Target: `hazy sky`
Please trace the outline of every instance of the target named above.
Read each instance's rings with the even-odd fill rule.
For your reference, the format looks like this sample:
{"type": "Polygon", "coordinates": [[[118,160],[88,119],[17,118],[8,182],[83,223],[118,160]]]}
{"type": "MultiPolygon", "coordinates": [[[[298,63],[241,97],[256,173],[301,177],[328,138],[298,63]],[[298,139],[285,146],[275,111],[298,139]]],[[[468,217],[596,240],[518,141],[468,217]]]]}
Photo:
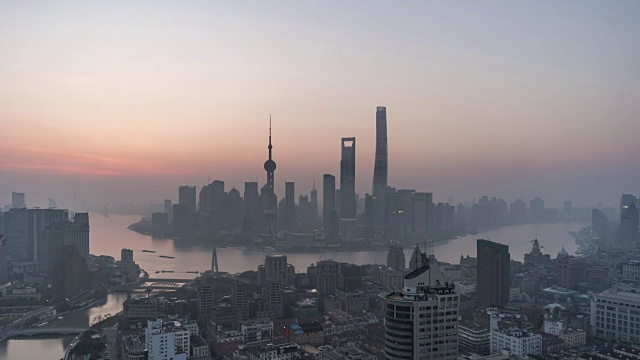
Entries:
{"type": "Polygon", "coordinates": [[[622,192],[640,193],[640,21],[640,1],[401,1],[188,1],[0,1],[0,204],[9,203],[11,190],[27,192],[30,206],[47,198],[70,199],[74,192],[92,202],[143,202],[177,197],[178,184],[205,185],[208,176],[243,190],[242,182],[257,177],[264,184],[269,113],[273,118],[277,192],[282,196],[285,179],[296,182],[296,192],[309,192],[314,178],[321,189],[322,173],[339,174],[340,137],[357,136],[357,193],[371,192],[376,106],[387,105],[389,146],[389,181],[392,186],[433,192],[436,200],[470,201],[473,196],[496,195],[510,200],[541,195],[553,206],[568,198],[587,206],[598,200],[614,202],[622,192]]]}

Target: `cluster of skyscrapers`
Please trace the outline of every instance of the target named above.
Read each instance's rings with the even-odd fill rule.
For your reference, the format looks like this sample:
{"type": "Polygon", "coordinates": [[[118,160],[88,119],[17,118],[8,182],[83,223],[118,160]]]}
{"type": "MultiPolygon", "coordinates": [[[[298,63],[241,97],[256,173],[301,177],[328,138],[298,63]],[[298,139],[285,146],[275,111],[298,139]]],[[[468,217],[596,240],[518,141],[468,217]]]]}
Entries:
{"type": "Polygon", "coordinates": [[[0,234],[4,234],[0,252],[0,285],[4,285],[7,281],[9,259],[13,267],[14,272],[24,272],[41,274],[53,281],[54,297],[72,293],[82,287],[86,287],[88,271],[90,231],[88,213],[70,213],[68,209],[44,208],[27,208],[24,193],[13,192],[12,197],[12,203],[6,211],[0,213],[0,234]],[[74,281],[74,276],[78,274],[84,274],[85,278],[74,281]],[[84,271],[78,271],[78,267],[82,267],[84,271]],[[69,270],[70,266],[75,268],[69,270]]]}

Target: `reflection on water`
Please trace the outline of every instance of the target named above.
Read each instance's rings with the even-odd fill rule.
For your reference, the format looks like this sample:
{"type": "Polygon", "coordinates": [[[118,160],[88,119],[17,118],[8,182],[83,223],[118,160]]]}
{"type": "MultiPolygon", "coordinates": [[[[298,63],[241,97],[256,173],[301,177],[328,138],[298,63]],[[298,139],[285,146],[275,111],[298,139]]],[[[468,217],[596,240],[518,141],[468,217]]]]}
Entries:
{"type": "MultiPolygon", "coordinates": [[[[174,278],[189,278],[194,276],[186,271],[204,271],[211,267],[211,242],[186,239],[176,240],[156,238],[139,234],[127,229],[128,225],[139,220],[139,216],[111,215],[108,219],[92,213],[91,254],[106,254],[119,258],[121,248],[130,248],[134,250],[134,260],[153,277],[174,278]],[[175,273],[154,273],[161,270],[171,270],[175,273]],[[160,258],[159,255],[175,256],[175,259],[160,258]],[[157,253],[142,252],[143,249],[153,250],[157,253]]],[[[567,232],[579,230],[582,224],[554,223],[550,224],[509,226],[459,238],[433,248],[438,260],[453,263],[458,263],[460,255],[476,256],[476,239],[480,238],[492,240],[509,245],[512,258],[522,261],[524,254],[530,251],[531,247],[530,241],[537,237],[543,247],[543,252],[551,253],[553,258],[563,246],[569,253],[573,253],[577,248],[574,240],[567,232]]],[[[321,251],[288,253],[288,262],[294,265],[297,271],[306,271],[306,267],[322,259],[331,259],[359,264],[386,264],[386,249],[350,252],[336,251],[321,251]]],[[[264,262],[265,252],[253,250],[243,250],[230,247],[218,249],[218,258],[221,271],[234,273],[250,270],[256,270],[258,265],[264,262]]],[[[413,245],[404,250],[407,257],[411,255],[413,245]]]]}
{"type": "Polygon", "coordinates": [[[60,338],[46,337],[14,338],[0,344],[0,359],[21,360],[59,360],[64,356],[64,352],[66,348],[76,336],[65,336],[60,338]]]}
{"type": "Polygon", "coordinates": [[[63,319],[57,319],[51,322],[47,327],[88,327],[97,316],[103,316],[109,314],[114,315],[122,310],[122,304],[126,299],[127,295],[124,291],[117,293],[113,293],[108,295],[106,303],[90,309],[82,309],[67,313],[62,314],[63,319]]]}
{"type": "MultiPolygon", "coordinates": [[[[139,216],[113,215],[107,218],[97,214],[91,214],[91,253],[109,255],[119,259],[121,248],[129,248],[134,250],[134,260],[153,277],[174,278],[190,278],[195,276],[185,272],[194,270],[203,271],[209,269],[211,262],[211,243],[186,239],[174,241],[170,239],[154,238],[136,233],[127,229],[127,226],[139,220],[139,216]],[[174,270],[174,273],[155,274],[155,270],[174,270]],[[175,256],[175,259],[159,258],[159,255],[175,256]],[[156,253],[141,252],[143,249],[156,251],[156,253]]],[[[557,223],[555,224],[509,226],[455,239],[446,244],[435,246],[434,251],[438,260],[457,264],[461,255],[476,256],[476,239],[481,238],[508,244],[512,259],[522,261],[524,254],[531,250],[531,240],[538,237],[544,253],[550,253],[553,259],[563,246],[570,253],[574,253],[577,248],[574,240],[567,232],[576,231],[584,224],[574,224],[557,223]]],[[[74,337],[44,338],[13,339],[0,345],[0,359],[56,359],[60,359],[66,346],[74,337]]],[[[305,272],[308,265],[323,259],[331,259],[359,264],[386,264],[387,249],[351,252],[333,251],[294,252],[288,254],[288,262],[294,265],[298,272],[305,272]]],[[[109,295],[106,303],[91,309],[85,309],[62,315],[63,319],[53,321],[49,326],[88,326],[97,315],[115,314],[122,310],[122,304],[126,298],[126,293],[116,293],[109,295]]],[[[218,248],[218,258],[221,271],[236,273],[248,270],[256,270],[258,265],[264,262],[265,252],[232,248],[218,248]]],[[[409,259],[414,246],[405,247],[405,257],[409,259]]]]}

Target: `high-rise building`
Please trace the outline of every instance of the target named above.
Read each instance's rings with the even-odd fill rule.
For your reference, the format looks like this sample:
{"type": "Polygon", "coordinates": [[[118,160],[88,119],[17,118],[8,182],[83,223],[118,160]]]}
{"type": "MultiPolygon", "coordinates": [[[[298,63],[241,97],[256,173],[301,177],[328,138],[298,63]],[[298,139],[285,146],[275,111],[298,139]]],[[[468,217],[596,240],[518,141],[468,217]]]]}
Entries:
{"type": "Polygon", "coordinates": [[[639,214],[638,209],[634,203],[630,203],[630,205],[624,205],[622,209],[619,234],[621,246],[626,249],[638,249],[639,214]]]}
{"type": "Polygon", "coordinates": [[[9,259],[8,244],[7,237],[0,233],[0,285],[6,284],[9,280],[9,264],[8,257],[9,259]]]}
{"type": "Polygon", "coordinates": [[[370,216],[374,225],[373,227],[374,237],[379,237],[384,233],[384,229],[386,222],[385,217],[386,213],[385,208],[385,199],[387,187],[388,169],[387,127],[386,107],[378,106],[376,110],[376,144],[374,168],[372,194],[371,198],[372,204],[370,210],[374,213],[370,216]]]}
{"type": "Polygon", "coordinates": [[[406,263],[405,256],[403,250],[404,250],[402,246],[398,244],[394,244],[389,247],[387,258],[387,267],[392,268],[397,270],[401,270],[405,269],[406,263]]]}
{"type": "Polygon", "coordinates": [[[245,182],[244,196],[243,201],[244,206],[243,229],[243,237],[246,239],[250,239],[256,236],[262,223],[262,207],[259,200],[258,182],[245,182]]]}
{"type": "Polygon", "coordinates": [[[185,210],[189,213],[196,213],[196,186],[189,186],[185,185],[179,187],[179,204],[184,207],[185,210]]]}
{"type": "Polygon", "coordinates": [[[19,261],[32,260],[32,253],[29,252],[28,239],[28,208],[13,208],[4,213],[4,226],[5,234],[7,237],[9,256],[13,259],[19,261]]]}
{"type": "Polygon", "coordinates": [[[269,312],[271,311],[275,318],[283,318],[283,292],[282,290],[283,286],[281,283],[274,281],[267,281],[265,285],[262,289],[262,298],[269,312]]]}
{"type": "Polygon", "coordinates": [[[120,265],[125,271],[129,271],[133,268],[135,264],[133,256],[133,250],[129,249],[121,249],[121,258],[120,265]]]}
{"type": "Polygon", "coordinates": [[[323,227],[325,235],[330,235],[331,223],[331,214],[336,212],[336,194],[335,177],[330,174],[324,174],[323,177],[323,227]]]}
{"type": "Polygon", "coordinates": [[[75,213],[74,220],[73,222],[68,222],[65,227],[64,245],[74,245],[76,246],[81,257],[82,257],[87,261],[89,260],[90,242],[90,238],[89,213],[75,213]]]}
{"type": "Polygon", "coordinates": [[[314,228],[317,228],[318,224],[318,195],[316,187],[315,180],[314,180],[313,184],[313,188],[310,194],[310,195],[311,217],[314,228]]]}
{"type": "Polygon", "coordinates": [[[190,332],[186,329],[182,327],[176,326],[174,322],[169,322],[165,323],[161,318],[156,320],[148,320],[145,330],[145,346],[147,350],[147,356],[148,360],[186,360],[190,354],[190,332]]]}
{"type": "Polygon", "coordinates": [[[619,214],[622,215],[624,208],[629,206],[632,204],[636,205],[637,208],[638,204],[638,199],[632,194],[623,194],[620,199],[620,203],[619,214]]]}
{"type": "Polygon", "coordinates": [[[385,302],[385,357],[390,360],[421,359],[458,359],[458,334],[457,330],[459,303],[459,296],[454,290],[454,285],[446,282],[441,273],[436,258],[432,255],[423,258],[422,265],[404,277],[404,283],[402,291],[396,291],[382,295],[385,302]]]}
{"type": "Polygon", "coordinates": [[[265,268],[265,276],[264,278],[265,282],[276,282],[284,286],[288,285],[287,284],[287,256],[279,254],[270,254],[266,256],[264,268],[265,268]]]}
{"type": "Polygon", "coordinates": [[[572,201],[564,201],[563,206],[565,220],[571,220],[572,218],[572,201]]]}
{"type": "Polygon", "coordinates": [[[16,192],[12,192],[12,203],[11,208],[16,208],[20,209],[22,208],[26,208],[26,197],[25,193],[16,192]]]}
{"type": "Polygon", "coordinates": [[[173,221],[173,209],[172,200],[170,199],[165,199],[164,202],[164,211],[167,215],[168,213],[168,219],[169,223],[172,223],[173,221]]]}
{"type": "Polygon", "coordinates": [[[510,282],[510,258],[509,249],[507,245],[497,243],[481,239],[477,239],[477,304],[478,308],[483,309],[491,307],[503,307],[509,302],[510,282]]]}
{"type": "Polygon", "coordinates": [[[427,237],[431,234],[431,220],[433,209],[433,193],[415,192],[413,195],[413,206],[412,204],[413,221],[412,232],[414,237],[419,240],[425,239],[427,237]]]}
{"type": "Polygon", "coordinates": [[[264,163],[264,168],[267,174],[267,180],[265,184],[262,188],[261,194],[263,202],[263,222],[261,234],[269,238],[274,238],[276,234],[277,222],[277,199],[274,188],[274,175],[276,168],[276,164],[272,157],[271,126],[271,120],[270,118],[269,137],[269,143],[268,148],[269,156],[268,160],[264,163]]]}
{"type": "Polygon", "coordinates": [[[54,299],[62,299],[75,297],[87,290],[90,284],[89,271],[85,261],[78,252],[76,246],[71,245],[63,247],[62,256],[55,265],[52,278],[52,295],[54,299]]]}
{"type": "Polygon", "coordinates": [[[285,182],[285,187],[284,210],[283,208],[284,217],[282,220],[284,226],[282,227],[286,230],[292,231],[296,231],[298,226],[298,221],[295,200],[295,182],[285,182]]]}
{"type": "Polygon", "coordinates": [[[586,258],[571,256],[563,249],[558,253],[556,261],[558,284],[561,287],[572,290],[576,290],[577,285],[582,282],[586,281],[586,275],[587,269],[586,258]]]}
{"type": "Polygon", "coordinates": [[[603,211],[594,208],[592,211],[592,228],[595,233],[599,236],[605,236],[607,233],[609,228],[608,219],[606,215],[603,211]]]}
{"type": "Polygon", "coordinates": [[[214,292],[213,285],[208,283],[203,283],[197,286],[196,297],[198,314],[197,317],[200,324],[205,324],[208,322],[210,313],[214,308],[214,292]]]}
{"type": "Polygon", "coordinates": [[[340,265],[337,261],[331,260],[322,260],[317,262],[316,266],[317,276],[317,289],[320,296],[334,295],[336,288],[338,284],[339,274],[339,269],[340,265]]]}
{"type": "Polygon", "coordinates": [[[530,208],[530,220],[533,222],[543,222],[545,219],[545,209],[544,202],[540,197],[536,197],[530,201],[529,210],[530,208]]]}
{"type": "Polygon", "coordinates": [[[423,253],[420,248],[418,244],[416,244],[416,246],[413,251],[410,259],[409,266],[409,270],[413,271],[414,270],[420,267],[422,264],[423,253]]]}
{"type": "Polygon", "coordinates": [[[355,176],[356,144],[356,140],[354,136],[350,138],[342,138],[341,154],[342,154],[340,165],[340,186],[341,204],[340,215],[341,219],[354,219],[357,217],[356,210],[355,176]]]}
{"type": "Polygon", "coordinates": [[[71,223],[65,220],[58,220],[45,225],[43,246],[46,246],[46,251],[41,252],[46,256],[41,257],[38,262],[42,271],[50,273],[54,271],[55,266],[62,256],[63,247],[65,244],[66,227],[71,223]]]}
{"type": "Polygon", "coordinates": [[[235,279],[232,287],[231,300],[231,305],[235,307],[240,308],[242,312],[242,320],[248,320],[250,316],[249,311],[249,306],[247,296],[247,288],[246,284],[242,281],[235,279]]]}
{"type": "Polygon", "coordinates": [[[526,223],[527,219],[527,206],[525,201],[521,199],[517,199],[517,200],[510,204],[509,217],[510,223],[515,224],[522,224],[526,223]]]}
{"type": "Polygon", "coordinates": [[[60,209],[36,209],[28,209],[28,240],[27,238],[28,253],[33,261],[40,261],[48,258],[48,252],[49,248],[46,244],[44,237],[44,230],[46,225],[58,221],[68,221],[68,211],[60,209]]]}

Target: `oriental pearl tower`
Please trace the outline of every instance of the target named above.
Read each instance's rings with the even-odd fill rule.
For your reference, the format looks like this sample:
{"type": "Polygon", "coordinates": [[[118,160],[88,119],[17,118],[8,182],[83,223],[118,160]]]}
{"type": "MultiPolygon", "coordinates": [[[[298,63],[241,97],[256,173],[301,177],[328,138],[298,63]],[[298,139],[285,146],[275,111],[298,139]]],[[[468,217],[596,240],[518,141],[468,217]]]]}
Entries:
{"type": "Polygon", "coordinates": [[[276,169],[276,164],[272,157],[271,128],[271,118],[270,116],[269,139],[269,143],[268,147],[269,153],[269,158],[264,164],[264,168],[267,174],[267,181],[262,189],[264,213],[263,214],[263,224],[261,234],[264,237],[274,238],[276,234],[276,227],[277,213],[276,209],[277,205],[277,199],[274,190],[274,173],[276,169]]]}

